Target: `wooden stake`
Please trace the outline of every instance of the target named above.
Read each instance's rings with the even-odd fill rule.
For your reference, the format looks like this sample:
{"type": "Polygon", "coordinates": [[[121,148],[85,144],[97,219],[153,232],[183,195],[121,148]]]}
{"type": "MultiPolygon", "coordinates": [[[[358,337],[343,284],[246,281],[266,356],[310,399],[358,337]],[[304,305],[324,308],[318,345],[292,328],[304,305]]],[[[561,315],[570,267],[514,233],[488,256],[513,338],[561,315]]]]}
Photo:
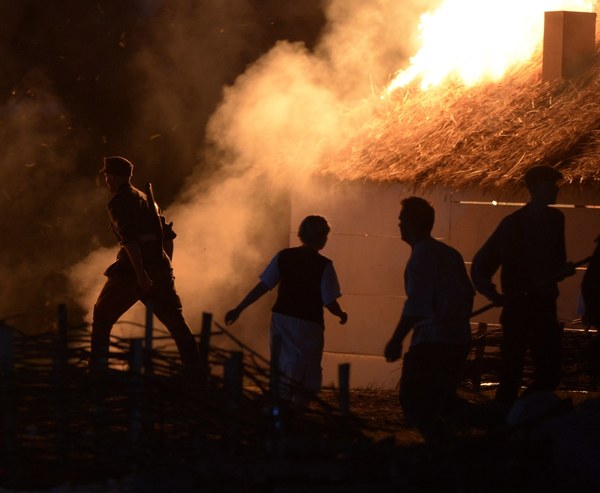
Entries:
{"type": "Polygon", "coordinates": [[[153,353],[153,306],[152,302],[148,302],[146,305],[145,335],[144,350],[144,370],[145,374],[149,376],[153,374],[153,363],[152,359],[153,353]]]}
{"type": "Polygon", "coordinates": [[[210,341],[212,326],[212,313],[203,312],[202,321],[201,332],[199,344],[199,353],[200,375],[202,385],[206,384],[206,382],[210,373],[209,359],[210,347],[210,341]]]}
{"type": "Polygon", "coordinates": [[[349,383],[350,377],[350,363],[343,363],[338,366],[339,391],[340,407],[340,411],[343,416],[348,416],[350,412],[350,402],[349,391],[350,387],[349,383]]]}

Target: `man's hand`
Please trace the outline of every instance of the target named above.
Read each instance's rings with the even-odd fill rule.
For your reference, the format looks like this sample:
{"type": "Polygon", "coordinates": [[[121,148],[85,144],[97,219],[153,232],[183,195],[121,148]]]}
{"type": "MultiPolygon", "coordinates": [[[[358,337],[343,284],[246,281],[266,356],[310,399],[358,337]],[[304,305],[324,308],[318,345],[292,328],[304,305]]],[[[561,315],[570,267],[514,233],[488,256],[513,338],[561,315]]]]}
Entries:
{"type": "Polygon", "coordinates": [[[348,315],[347,313],[342,311],[342,312],[339,316],[339,323],[343,325],[344,324],[346,323],[348,319],[348,315]]]}
{"type": "Polygon", "coordinates": [[[487,293],[483,293],[494,305],[499,306],[503,306],[506,304],[507,298],[505,295],[500,293],[494,289],[494,290],[487,293]]]}
{"type": "Polygon", "coordinates": [[[236,308],[227,312],[225,316],[225,323],[226,325],[230,325],[232,324],[238,319],[241,312],[242,311],[237,308],[236,308]]]}
{"type": "Polygon", "coordinates": [[[136,275],[137,281],[142,293],[146,293],[152,289],[153,283],[144,268],[141,252],[138,244],[135,240],[130,242],[123,244],[129,258],[134,271],[136,275]]]}
{"type": "Polygon", "coordinates": [[[384,351],[384,355],[387,362],[392,362],[396,361],[400,359],[402,355],[402,341],[392,338],[387,344],[384,351]]]}
{"type": "Polygon", "coordinates": [[[142,271],[138,277],[137,276],[138,285],[139,285],[142,292],[145,293],[151,290],[153,286],[153,282],[145,271],[142,271]]]}
{"type": "Polygon", "coordinates": [[[576,272],[576,266],[574,262],[566,262],[563,267],[561,272],[560,275],[561,280],[567,277],[573,276],[576,272]]]}

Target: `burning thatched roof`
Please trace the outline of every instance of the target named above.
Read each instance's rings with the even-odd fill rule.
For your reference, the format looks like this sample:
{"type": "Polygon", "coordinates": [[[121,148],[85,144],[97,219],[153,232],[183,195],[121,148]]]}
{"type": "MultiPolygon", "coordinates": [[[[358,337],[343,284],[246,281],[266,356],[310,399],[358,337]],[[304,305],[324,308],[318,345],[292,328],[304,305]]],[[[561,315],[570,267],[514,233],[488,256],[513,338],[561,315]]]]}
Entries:
{"type": "Polygon", "coordinates": [[[410,183],[421,188],[436,185],[458,188],[473,185],[484,187],[512,187],[518,183],[526,169],[534,165],[547,164],[555,166],[563,172],[567,181],[575,184],[600,185],[600,55],[596,56],[589,68],[575,79],[542,82],[540,77],[542,57],[540,52],[532,63],[514,70],[500,82],[487,84],[468,89],[450,84],[423,92],[413,87],[399,90],[380,104],[372,120],[358,133],[344,150],[324,165],[323,172],[344,180],[392,181],[410,183]]]}

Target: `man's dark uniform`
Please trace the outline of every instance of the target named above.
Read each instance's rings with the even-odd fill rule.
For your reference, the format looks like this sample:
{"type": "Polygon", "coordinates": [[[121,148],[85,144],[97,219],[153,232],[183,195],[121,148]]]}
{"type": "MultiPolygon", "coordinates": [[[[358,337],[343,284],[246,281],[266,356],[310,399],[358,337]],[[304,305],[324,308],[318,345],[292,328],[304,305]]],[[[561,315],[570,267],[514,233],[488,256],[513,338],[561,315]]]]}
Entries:
{"type": "Polygon", "coordinates": [[[107,362],[110,333],[113,326],[120,317],[139,300],[146,304],[151,303],[154,314],[165,326],[174,338],[185,368],[191,369],[196,366],[198,354],[195,340],[182,314],[182,305],[174,285],[173,271],[170,258],[172,241],[176,236],[170,225],[166,224],[163,215],[158,215],[163,226],[161,234],[155,211],[151,210],[147,196],[129,183],[121,185],[108,204],[108,210],[112,228],[121,245],[116,261],[106,271],[107,280],[94,307],[92,329],[92,368],[106,368],[107,362]],[[124,245],[136,241],[140,250],[144,269],[154,284],[148,292],[142,293],[134,270],[124,245]],[[165,252],[165,248],[170,251],[169,255],[165,252]]]}
{"type": "Polygon", "coordinates": [[[495,231],[475,256],[472,265],[472,278],[477,290],[485,294],[494,288],[491,279],[500,266],[502,291],[507,300],[501,315],[502,330],[500,380],[495,400],[510,406],[518,396],[523,369],[525,352],[529,347],[535,370],[533,383],[528,387],[528,392],[539,390],[555,390],[560,382],[561,375],[562,329],[558,322],[556,301],[559,293],[556,280],[551,279],[563,270],[566,262],[565,229],[564,214],[556,208],[546,207],[541,218],[531,218],[528,204],[503,219],[495,231]]]}

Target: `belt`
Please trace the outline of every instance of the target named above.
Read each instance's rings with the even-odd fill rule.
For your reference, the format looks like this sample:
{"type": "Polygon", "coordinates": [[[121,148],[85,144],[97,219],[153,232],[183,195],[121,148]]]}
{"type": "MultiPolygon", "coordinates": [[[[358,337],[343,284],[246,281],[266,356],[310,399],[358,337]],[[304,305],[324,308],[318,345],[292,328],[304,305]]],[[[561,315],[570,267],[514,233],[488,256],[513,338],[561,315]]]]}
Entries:
{"type": "Polygon", "coordinates": [[[138,237],[138,241],[143,242],[158,241],[158,236],[155,234],[146,234],[142,235],[139,235],[138,237]]]}

